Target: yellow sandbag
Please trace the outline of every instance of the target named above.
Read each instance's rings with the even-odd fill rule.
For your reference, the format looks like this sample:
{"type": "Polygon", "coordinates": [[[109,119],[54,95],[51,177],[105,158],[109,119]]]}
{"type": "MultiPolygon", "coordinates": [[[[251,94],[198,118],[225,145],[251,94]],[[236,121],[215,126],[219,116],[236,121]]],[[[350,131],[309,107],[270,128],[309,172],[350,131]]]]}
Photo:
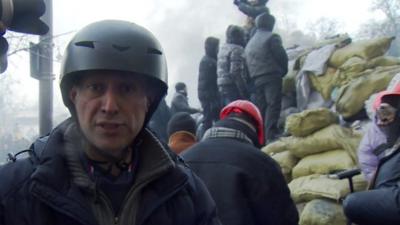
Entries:
{"type": "Polygon", "coordinates": [[[296,166],[292,170],[292,178],[294,179],[299,177],[306,176],[313,174],[330,174],[334,172],[340,171],[353,168],[356,166],[355,163],[348,153],[344,150],[335,150],[326,152],[307,156],[299,161],[296,166]]]}
{"type": "MultiPolygon", "coordinates": [[[[347,179],[340,180],[328,178],[328,175],[321,175],[316,174],[294,179],[288,184],[291,194],[291,196],[295,203],[305,202],[320,198],[326,198],[338,201],[350,193],[349,184],[347,179]]],[[[367,186],[367,183],[361,174],[360,175],[354,176],[353,179],[354,190],[357,191],[365,190],[367,186]]]]}
{"type": "Polygon", "coordinates": [[[349,138],[349,133],[336,130],[334,136],[338,138],[340,140],[345,140],[341,142],[341,145],[342,149],[346,151],[352,159],[355,164],[358,165],[358,156],[357,151],[363,135],[362,133],[354,130],[351,130],[351,134],[349,138]]]}
{"type": "Polygon", "coordinates": [[[327,199],[315,199],[315,200],[308,202],[300,215],[299,225],[346,225],[347,220],[345,216],[341,205],[335,202],[331,201],[327,199]]]}
{"type": "Polygon", "coordinates": [[[309,135],[316,131],[317,131],[334,123],[338,123],[338,118],[337,114],[330,110],[326,108],[320,108],[316,109],[311,109],[303,111],[299,113],[292,114],[287,117],[285,125],[285,130],[290,134],[297,137],[304,137],[309,135]]]}
{"type": "Polygon", "coordinates": [[[381,67],[390,66],[400,65],[400,58],[396,57],[386,56],[380,56],[375,58],[374,58],[367,62],[367,67],[369,68],[373,68],[381,66],[381,67]]]}
{"type": "Polygon", "coordinates": [[[291,178],[292,168],[298,163],[299,159],[293,155],[288,151],[283,151],[285,152],[282,152],[271,155],[272,158],[280,165],[281,169],[282,172],[287,182],[291,182],[291,178]]]}
{"type": "Polygon", "coordinates": [[[339,67],[339,70],[343,73],[344,73],[346,77],[353,77],[367,69],[367,62],[365,59],[358,57],[351,57],[351,58],[347,60],[344,64],[339,67]]]}
{"type": "Polygon", "coordinates": [[[288,94],[295,91],[296,89],[296,76],[298,72],[297,70],[294,70],[294,61],[290,61],[289,64],[289,70],[287,74],[284,77],[282,81],[282,93],[284,93],[288,94]]]}
{"type": "Polygon", "coordinates": [[[382,37],[379,38],[354,42],[346,46],[335,51],[330,58],[328,64],[333,67],[338,68],[342,65],[349,59],[352,57],[357,56],[366,60],[369,60],[376,57],[381,56],[385,54],[389,48],[394,37],[382,37]]]}
{"type": "Polygon", "coordinates": [[[364,107],[364,103],[372,94],[380,91],[385,89],[394,75],[400,72],[400,66],[394,66],[390,67],[379,67],[369,74],[364,76],[358,77],[339,89],[338,96],[335,103],[337,112],[345,118],[349,118],[359,112],[364,107]]]}
{"type": "Polygon", "coordinates": [[[331,98],[331,93],[333,89],[337,86],[338,86],[338,80],[339,78],[338,73],[341,72],[334,68],[328,66],[327,70],[324,75],[317,76],[313,74],[309,74],[309,76],[311,83],[312,88],[321,94],[325,101],[326,100],[330,100],[331,98]]]}
{"type": "Polygon", "coordinates": [[[289,149],[288,145],[293,142],[292,141],[293,137],[283,137],[265,146],[261,149],[262,151],[263,152],[270,155],[288,150],[289,149]]]}
{"type": "Polygon", "coordinates": [[[294,155],[299,158],[303,158],[308,155],[324,152],[337,149],[342,149],[342,143],[347,139],[341,140],[337,138],[337,134],[344,134],[341,136],[346,136],[351,137],[353,132],[349,129],[336,124],[333,124],[318,131],[306,137],[294,137],[289,141],[291,142],[286,144],[286,149],[290,151],[294,155]]]}

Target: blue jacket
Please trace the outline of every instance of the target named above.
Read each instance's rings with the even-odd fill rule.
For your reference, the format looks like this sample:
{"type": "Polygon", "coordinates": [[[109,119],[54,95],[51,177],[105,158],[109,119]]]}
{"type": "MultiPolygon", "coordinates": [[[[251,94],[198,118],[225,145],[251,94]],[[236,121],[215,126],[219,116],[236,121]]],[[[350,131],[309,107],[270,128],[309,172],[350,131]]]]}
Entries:
{"type": "MultiPolygon", "coordinates": [[[[151,132],[144,130],[144,139],[141,154],[149,160],[160,157],[154,155],[146,156],[147,152],[165,152],[165,160],[169,160],[171,165],[157,161],[164,170],[155,178],[150,178],[142,183],[139,198],[135,198],[136,204],[136,216],[133,222],[127,223],[131,215],[126,213],[120,217],[111,218],[107,217],[107,221],[100,221],[101,215],[96,217],[93,208],[97,201],[91,204],[89,200],[92,196],[89,189],[78,185],[73,179],[65,155],[60,149],[64,149],[66,141],[64,133],[66,128],[72,122],[68,120],[52,131],[42,150],[34,149],[38,157],[30,157],[6,164],[0,170],[0,224],[16,225],[21,224],[45,225],[56,224],[60,225],[67,224],[93,225],[100,224],[109,224],[108,219],[114,224],[135,224],[139,225],[150,224],[180,224],[184,225],[193,224],[219,224],[215,211],[215,205],[204,185],[178,157],[164,148],[151,132]]],[[[161,168],[155,162],[149,168],[161,168]]],[[[95,190],[95,196],[102,190],[95,190]]],[[[136,183],[141,179],[139,174],[136,183]]]]}

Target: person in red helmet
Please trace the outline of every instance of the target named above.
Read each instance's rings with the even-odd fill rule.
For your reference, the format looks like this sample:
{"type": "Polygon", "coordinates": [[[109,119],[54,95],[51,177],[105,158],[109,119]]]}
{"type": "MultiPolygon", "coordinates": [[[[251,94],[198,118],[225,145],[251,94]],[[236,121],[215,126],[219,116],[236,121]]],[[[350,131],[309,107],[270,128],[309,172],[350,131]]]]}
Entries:
{"type": "Polygon", "coordinates": [[[377,224],[394,225],[400,224],[400,215],[399,211],[400,205],[400,189],[399,185],[400,181],[400,93],[400,88],[398,85],[392,90],[387,90],[379,93],[373,106],[376,110],[376,115],[375,122],[384,136],[384,145],[380,148],[376,148],[372,153],[377,159],[376,171],[369,184],[370,190],[353,193],[346,197],[343,203],[344,214],[354,223],[361,225],[373,225],[377,224]]]}
{"type": "Polygon", "coordinates": [[[267,155],[261,152],[259,148],[264,143],[263,127],[263,120],[259,110],[254,104],[246,100],[236,100],[224,107],[220,113],[220,120],[215,123],[213,127],[206,131],[202,140],[181,154],[185,161],[204,182],[208,188],[217,205],[217,210],[222,224],[239,225],[298,225],[298,214],[295,205],[290,196],[289,190],[278,164],[267,155]]]}

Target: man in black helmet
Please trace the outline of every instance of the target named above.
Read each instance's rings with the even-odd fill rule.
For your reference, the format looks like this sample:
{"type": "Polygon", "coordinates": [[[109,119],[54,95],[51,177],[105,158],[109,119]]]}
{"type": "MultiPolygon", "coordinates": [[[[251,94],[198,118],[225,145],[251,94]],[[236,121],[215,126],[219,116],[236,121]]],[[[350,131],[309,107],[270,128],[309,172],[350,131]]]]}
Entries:
{"type": "Polygon", "coordinates": [[[161,98],[167,93],[167,75],[164,55],[160,45],[151,33],[142,27],[132,23],[114,20],[107,20],[88,25],[76,34],[67,47],[62,66],[60,84],[63,100],[72,116],[54,129],[49,136],[34,143],[30,151],[30,157],[9,163],[0,169],[0,224],[97,224],[101,225],[120,224],[220,224],[215,215],[215,205],[202,182],[182,163],[180,159],[161,143],[155,135],[145,127],[161,98]]]}

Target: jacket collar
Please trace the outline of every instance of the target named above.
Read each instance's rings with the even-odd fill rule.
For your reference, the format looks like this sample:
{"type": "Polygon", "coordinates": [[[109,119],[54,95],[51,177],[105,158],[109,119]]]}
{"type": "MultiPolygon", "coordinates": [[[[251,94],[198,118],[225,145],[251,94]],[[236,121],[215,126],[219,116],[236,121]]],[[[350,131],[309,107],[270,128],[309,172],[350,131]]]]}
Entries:
{"type": "MultiPolygon", "coordinates": [[[[39,199],[57,210],[73,217],[79,220],[84,224],[94,224],[95,220],[86,199],[82,194],[82,190],[86,190],[90,192],[95,186],[83,169],[78,167],[79,163],[71,167],[71,162],[68,161],[69,154],[66,154],[66,150],[72,148],[79,148],[79,145],[70,145],[68,134],[68,130],[73,128],[73,122],[70,118],[54,129],[50,135],[47,143],[42,152],[39,164],[31,177],[32,181],[30,188],[31,192],[39,199]]],[[[150,181],[161,177],[169,182],[158,183],[161,191],[157,191],[157,197],[160,198],[160,195],[167,195],[166,190],[170,193],[174,191],[178,184],[186,182],[187,176],[181,172],[174,176],[166,178],[163,174],[170,172],[177,167],[176,162],[176,156],[164,147],[154,134],[145,128],[142,136],[143,140],[140,155],[134,187],[141,183],[150,183],[150,181]]],[[[145,212],[153,207],[147,206],[145,212]]],[[[144,202],[143,204],[153,204],[144,202]]]]}

